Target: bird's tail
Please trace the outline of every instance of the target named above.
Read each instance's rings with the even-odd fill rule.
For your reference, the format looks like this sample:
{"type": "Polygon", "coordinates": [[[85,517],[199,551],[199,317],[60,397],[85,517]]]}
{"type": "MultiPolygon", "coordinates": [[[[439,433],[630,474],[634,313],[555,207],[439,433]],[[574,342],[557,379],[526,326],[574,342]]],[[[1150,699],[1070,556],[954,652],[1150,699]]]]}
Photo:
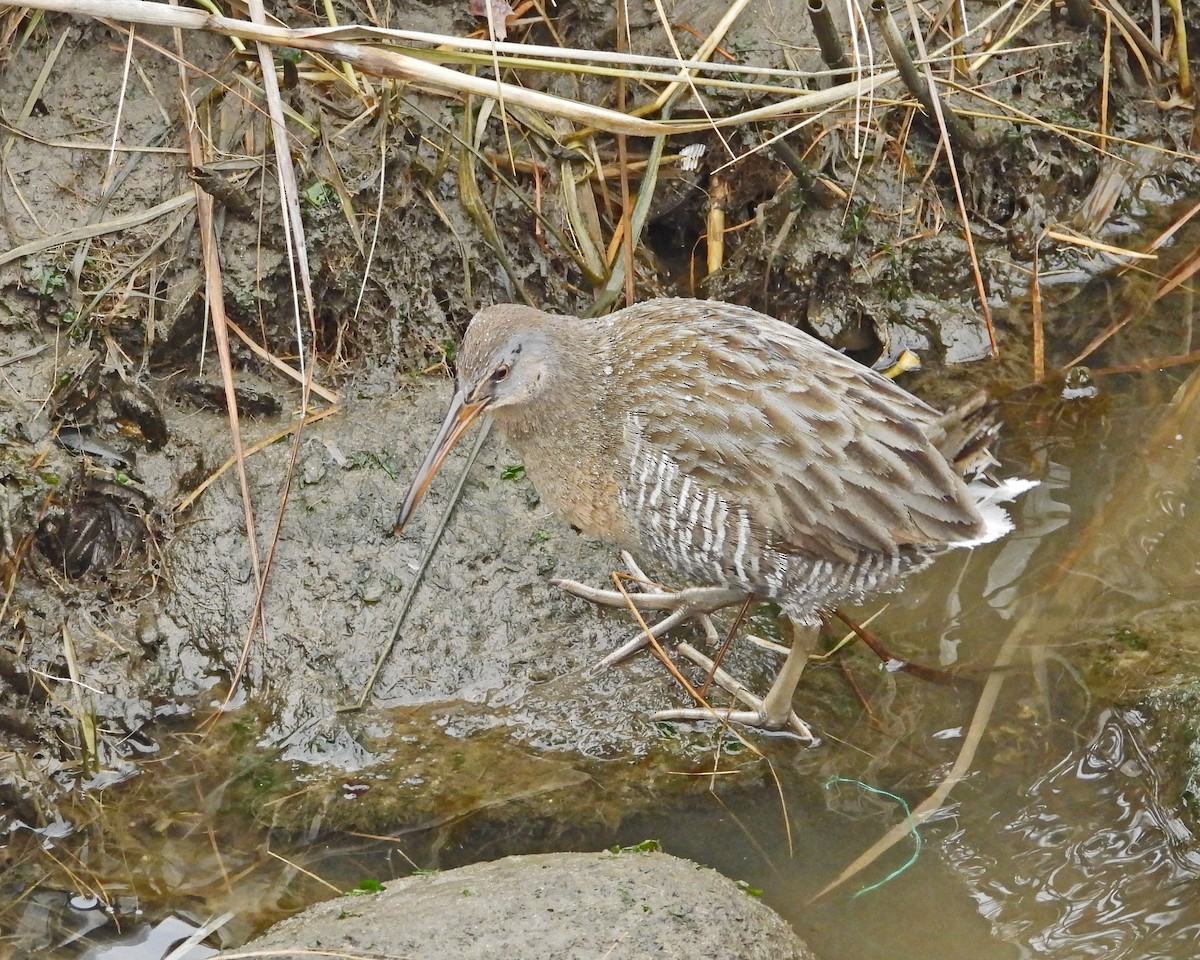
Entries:
{"type": "Polygon", "coordinates": [[[939,450],[965,478],[978,476],[999,464],[990,449],[1000,433],[996,405],[990,401],[986,392],[980,390],[941,415],[935,423],[941,435],[933,438],[939,450]]]}
{"type": "Polygon", "coordinates": [[[1001,506],[1038,485],[1037,481],[1020,478],[997,479],[988,472],[1000,465],[990,449],[1000,433],[996,406],[983,391],[978,391],[940,417],[936,424],[943,434],[936,442],[940,450],[967,481],[967,488],[984,521],[984,530],[981,536],[969,541],[955,542],[954,547],[972,547],[998,539],[1012,530],[1014,525],[1007,511],[1001,506]]]}

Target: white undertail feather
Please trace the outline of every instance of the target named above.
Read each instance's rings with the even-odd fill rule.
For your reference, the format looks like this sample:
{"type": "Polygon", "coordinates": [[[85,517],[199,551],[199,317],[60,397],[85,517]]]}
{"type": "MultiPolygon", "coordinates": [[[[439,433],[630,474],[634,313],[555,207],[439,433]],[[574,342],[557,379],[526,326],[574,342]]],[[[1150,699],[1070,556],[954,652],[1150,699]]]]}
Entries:
{"type": "Polygon", "coordinates": [[[952,548],[970,548],[991,542],[1004,536],[1015,527],[1009,513],[999,505],[1009,502],[1038,485],[1038,481],[1020,478],[1010,478],[994,483],[978,476],[966,485],[985,524],[984,532],[979,538],[951,543],[952,548]]]}

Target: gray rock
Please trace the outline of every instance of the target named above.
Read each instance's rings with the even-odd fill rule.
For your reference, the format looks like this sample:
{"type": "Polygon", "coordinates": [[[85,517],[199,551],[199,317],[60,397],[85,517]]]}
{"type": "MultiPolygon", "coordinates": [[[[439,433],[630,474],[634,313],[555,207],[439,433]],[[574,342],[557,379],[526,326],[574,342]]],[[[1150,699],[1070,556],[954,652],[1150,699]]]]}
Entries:
{"type": "Polygon", "coordinates": [[[359,897],[344,897],[319,904],[279,924],[243,949],[282,951],[277,957],[302,956],[285,951],[319,950],[420,960],[473,960],[493,957],[508,960],[618,960],[717,957],[730,960],[811,960],[812,956],[790,927],[768,907],[713,870],[666,854],[630,852],[517,856],[392,882],[383,893],[359,897]]]}

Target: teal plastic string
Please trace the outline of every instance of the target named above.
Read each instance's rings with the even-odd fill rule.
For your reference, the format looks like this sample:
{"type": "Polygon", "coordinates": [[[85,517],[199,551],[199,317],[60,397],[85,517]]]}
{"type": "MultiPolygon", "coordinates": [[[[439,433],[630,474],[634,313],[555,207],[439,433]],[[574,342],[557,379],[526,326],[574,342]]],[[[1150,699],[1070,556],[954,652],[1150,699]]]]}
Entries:
{"type": "Polygon", "coordinates": [[[896,802],[904,811],[913,841],[913,850],[909,860],[879,881],[860,889],[851,896],[855,898],[878,889],[896,878],[916,863],[922,846],[922,839],[912,818],[909,806],[903,798],[893,793],[869,785],[861,781],[836,776],[825,783],[823,788],[828,789],[839,783],[852,784],[871,794],[888,798],[896,802]]]}

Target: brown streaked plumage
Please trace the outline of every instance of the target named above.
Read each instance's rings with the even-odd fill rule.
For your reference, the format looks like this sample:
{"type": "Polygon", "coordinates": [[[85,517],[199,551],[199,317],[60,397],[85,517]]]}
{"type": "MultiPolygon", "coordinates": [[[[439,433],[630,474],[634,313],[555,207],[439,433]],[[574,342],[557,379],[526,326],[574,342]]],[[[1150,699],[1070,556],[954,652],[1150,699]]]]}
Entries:
{"type": "MultiPolygon", "coordinates": [[[[901,578],[946,549],[992,540],[1009,529],[995,489],[966,483],[955,464],[961,452],[981,447],[988,430],[963,429],[961,417],[941,414],[895,384],[792,327],[748,309],[709,300],[651,300],[595,320],[554,316],[525,306],[499,305],[482,310],[471,322],[459,354],[458,387],[450,412],[404,503],[395,530],[401,531],[449,449],[477,415],[490,412],[524,460],[526,471],[545,502],[579,530],[606,539],[703,587],[644,604],[676,611],[665,623],[727,605],[746,595],[776,600],[796,624],[812,629],[833,606],[896,587],[901,578]]],[[[805,730],[789,707],[811,637],[795,646],[765,703],[743,696],[755,709],[734,719],[805,730]]],[[[620,596],[564,582],[572,592],[614,604],[620,596]]],[[[1007,497],[1023,488],[1013,485],[1001,491],[1007,497]]]]}

